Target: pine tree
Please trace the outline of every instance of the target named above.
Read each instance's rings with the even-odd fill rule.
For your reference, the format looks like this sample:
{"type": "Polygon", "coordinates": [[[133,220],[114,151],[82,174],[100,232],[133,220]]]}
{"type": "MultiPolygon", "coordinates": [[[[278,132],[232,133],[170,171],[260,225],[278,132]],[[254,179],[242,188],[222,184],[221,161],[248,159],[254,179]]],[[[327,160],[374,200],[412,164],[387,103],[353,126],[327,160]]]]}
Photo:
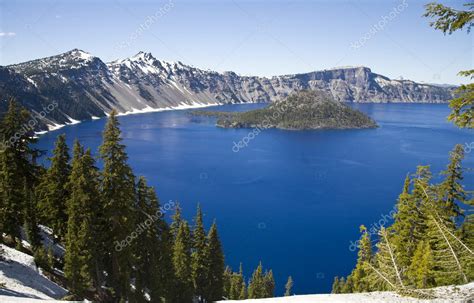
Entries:
{"type": "Polygon", "coordinates": [[[176,238],[179,228],[183,220],[181,214],[182,210],[178,202],[175,209],[175,212],[172,217],[172,221],[170,225],[170,232],[174,240],[176,238]]]}
{"type": "Polygon", "coordinates": [[[248,288],[248,298],[251,299],[265,298],[266,296],[265,277],[263,273],[262,263],[260,262],[257,268],[253,273],[248,288]]]}
{"type": "Polygon", "coordinates": [[[265,297],[270,298],[270,297],[274,297],[275,283],[274,279],[273,272],[274,271],[270,270],[266,272],[264,277],[265,293],[265,297]]]}
{"type": "Polygon", "coordinates": [[[208,262],[209,269],[208,270],[208,278],[206,294],[205,298],[210,302],[221,300],[223,296],[224,284],[224,270],[225,272],[224,256],[221,243],[218,235],[217,226],[215,222],[214,222],[209,232],[207,237],[208,245],[208,251],[207,255],[209,259],[208,262]]]}
{"type": "MultiPolygon", "coordinates": [[[[413,222],[412,229],[410,236],[411,241],[409,245],[413,246],[410,255],[412,257],[415,249],[420,241],[426,238],[428,215],[431,207],[426,203],[426,192],[428,191],[430,195],[436,195],[435,188],[431,187],[430,184],[432,178],[432,174],[429,166],[418,166],[416,174],[412,177],[413,183],[413,188],[410,199],[415,206],[412,210],[411,214],[407,217],[413,222]]],[[[394,248],[397,249],[396,254],[399,255],[398,248],[403,247],[403,243],[393,242],[394,248]]],[[[398,231],[390,229],[390,235],[393,231],[396,235],[398,231]]],[[[406,270],[406,264],[404,264],[402,270],[406,270]]],[[[403,264],[398,261],[400,266],[403,264]]],[[[403,241],[402,237],[399,241],[403,241]]]]}
{"type": "Polygon", "coordinates": [[[393,235],[393,244],[397,252],[397,259],[402,268],[406,268],[410,265],[412,257],[416,248],[417,243],[419,240],[414,232],[420,228],[419,226],[421,218],[415,199],[409,192],[410,184],[410,177],[407,176],[404,183],[403,190],[398,199],[396,208],[397,210],[394,216],[394,223],[388,229],[393,235]]]}
{"type": "Polygon", "coordinates": [[[342,293],[341,284],[342,279],[341,277],[341,281],[337,275],[334,279],[332,286],[332,290],[331,293],[336,294],[342,293]]]}
{"type": "Polygon", "coordinates": [[[193,231],[192,265],[192,275],[195,292],[196,295],[201,302],[207,299],[205,296],[207,287],[207,283],[209,278],[209,257],[208,242],[206,238],[206,235],[203,224],[202,212],[198,204],[197,213],[195,219],[195,225],[193,231]]]}
{"type": "MultiPolygon", "coordinates": [[[[466,28],[468,33],[473,25],[474,13],[474,3],[467,3],[463,5],[469,9],[467,10],[460,10],[451,8],[435,2],[433,2],[426,5],[425,17],[436,18],[430,24],[432,27],[445,33],[451,34],[456,31],[466,28]]],[[[452,111],[448,118],[449,120],[453,122],[459,127],[474,128],[474,82],[466,85],[461,85],[455,92],[456,98],[450,101],[450,107],[452,111]]],[[[474,70],[460,71],[459,75],[473,78],[474,70]]]]}
{"type": "Polygon", "coordinates": [[[466,254],[472,258],[472,255],[466,251],[461,242],[455,237],[456,229],[454,224],[451,219],[444,214],[441,213],[434,203],[430,203],[432,208],[429,214],[428,223],[427,236],[433,257],[433,271],[435,278],[435,282],[436,286],[454,284],[467,283],[468,281],[466,273],[466,269],[463,268],[462,259],[466,254]]]}
{"type": "Polygon", "coordinates": [[[461,163],[464,158],[464,150],[462,145],[458,144],[450,154],[450,162],[446,170],[441,173],[445,176],[445,180],[440,184],[439,188],[441,192],[440,194],[442,201],[442,211],[454,220],[463,214],[458,204],[459,203],[467,203],[469,199],[468,194],[461,183],[464,178],[463,175],[463,171],[461,163]]]}
{"type": "MultiPolygon", "coordinates": [[[[474,252],[474,213],[468,213],[465,217],[462,224],[459,229],[458,232],[460,240],[469,248],[474,252]]],[[[474,258],[471,254],[467,254],[461,257],[462,266],[465,268],[466,275],[469,281],[474,280],[474,258]]],[[[473,207],[471,205],[468,211],[470,212],[474,211],[473,207]]],[[[470,200],[469,205],[474,204],[474,200],[470,200]]]]}
{"type": "Polygon", "coordinates": [[[346,280],[343,276],[340,280],[340,287],[341,293],[352,293],[352,279],[350,275],[349,275],[346,280]]]}
{"type": "Polygon", "coordinates": [[[99,194],[98,181],[99,173],[94,160],[89,149],[81,156],[82,148],[77,141],[75,147],[74,160],[68,186],[71,192],[70,197],[67,203],[68,225],[67,225],[65,262],[64,269],[65,275],[69,282],[71,293],[82,299],[89,288],[95,287],[98,291],[102,280],[102,272],[104,268],[101,257],[101,239],[104,228],[103,210],[99,194]]]}
{"type": "Polygon", "coordinates": [[[163,219],[161,230],[160,246],[159,255],[159,261],[158,265],[160,269],[159,272],[160,276],[159,280],[160,286],[160,291],[163,295],[166,302],[172,302],[175,289],[174,269],[173,264],[173,242],[174,240],[171,234],[170,229],[167,223],[163,219]]]}
{"type": "Polygon", "coordinates": [[[176,283],[172,300],[172,302],[179,303],[187,303],[192,302],[193,296],[193,287],[191,263],[191,240],[189,227],[187,222],[183,221],[180,225],[178,231],[173,247],[173,264],[176,283]]]}
{"type": "Polygon", "coordinates": [[[236,300],[242,300],[247,298],[247,291],[243,273],[243,269],[242,264],[240,264],[239,271],[238,273],[232,273],[231,283],[230,288],[229,295],[229,299],[236,300]]]}
{"type": "MultiPolygon", "coordinates": [[[[289,276],[286,284],[285,285],[285,296],[290,296],[292,295],[292,291],[293,285],[294,284],[291,276],[289,276]]],[[[338,277],[335,278],[335,283],[339,284],[338,277]]],[[[337,288],[336,291],[339,287],[339,285],[337,285],[337,288]]],[[[333,292],[334,290],[334,283],[333,285],[333,292]]]]}
{"type": "Polygon", "coordinates": [[[121,134],[115,110],[110,115],[103,134],[103,143],[100,148],[100,156],[103,161],[103,168],[101,182],[101,196],[104,202],[104,210],[108,228],[106,233],[107,237],[107,243],[105,243],[108,272],[108,282],[114,291],[114,296],[119,300],[125,300],[129,297],[130,291],[130,283],[132,263],[132,250],[129,245],[125,245],[119,250],[115,249],[119,244],[133,233],[135,226],[135,187],[134,176],[130,167],[127,163],[128,157],[125,151],[125,147],[121,142],[121,134]]]}
{"type": "Polygon", "coordinates": [[[372,245],[369,234],[365,226],[363,224],[360,228],[361,236],[358,247],[359,247],[357,263],[355,268],[352,272],[351,275],[353,283],[353,292],[362,292],[369,291],[370,287],[368,277],[370,270],[367,264],[372,262],[372,245]]]}
{"type": "Polygon", "coordinates": [[[407,277],[411,284],[416,288],[429,288],[435,285],[434,277],[432,269],[433,265],[433,258],[432,254],[431,249],[428,242],[420,241],[418,245],[413,257],[412,262],[410,266],[407,271],[407,277]]]}
{"type": "Polygon", "coordinates": [[[163,271],[167,268],[167,264],[160,262],[167,257],[161,254],[167,249],[164,246],[168,245],[162,237],[164,232],[164,228],[166,224],[163,219],[163,215],[159,211],[159,203],[153,188],[147,186],[146,181],[144,177],[140,177],[137,186],[137,208],[139,211],[137,215],[137,220],[140,230],[138,230],[138,236],[134,243],[135,260],[134,265],[135,287],[135,298],[136,302],[148,302],[145,294],[148,290],[151,302],[159,302],[161,298],[166,296],[166,290],[163,284],[163,271]]]}
{"type": "Polygon", "coordinates": [[[61,240],[65,237],[67,222],[68,220],[66,202],[69,198],[69,191],[67,187],[69,176],[71,172],[69,150],[66,141],[66,136],[63,134],[58,136],[53,153],[53,157],[50,159],[51,165],[42,179],[37,189],[38,200],[39,209],[42,217],[45,224],[49,226],[53,229],[53,234],[56,240],[61,240]]]}
{"type": "Polygon", "coordinates": [[[420,186],[424,193],[423,208],[427,218],[427,222],[426,237],[429,242],[433,257],[433,270],[436,286],[452,284],[467,283],[467,269],[463,268],[463,257],[466,256],[472,258],[474,253],[456,235],[456,227],[455,223],[452,219],[452,212],[446,210],[446,203],[442,200],[440,201],[439,196],[445,197],[448,194],[443,193],[443,188],[450,190],[442,184],[440,185],[427,186],[421,185],[420,186]]]}
{"type": "Polygon", "coordinates": [[[12,98],[9,103],[9,107],[0,124],[0,139],[2,144],[0,147],[0,232],[10,236],[15,245],[20,237],[20,229],[24,221],[24,214],[26,211],[24,185],[24,181],[29,188],[33,188],[35,184],[38,172],[38,169],[34,162],[37,151],[31,148],[30,144],[35,142],[33,130],[27,126],[30,116],[27,111],[19,107],[12,98]]]}
{"type": "Polygon", "coordinates": [[[390,237],[386,229],[383,226],[379,232],[380,239],[376,246],[378,247],[373,266],[370,262],[366,262],[367,266],[372,270],[369,278],[371,286],[378,290],[399,290],[405,287],[402,277],[402,273],[397,259],[396,258],[396,252],[393,245],[390,241],[390,237]]]}
{"type": "Polygon", "coordinates": [[[15,244],[16,240],[20,238],[20,228],[23,221],[23,204],[24,200],[23,193],[17,186],[18,182],[21,180],[21,176],[17,172],[18,169],[16,164],[13,160],[11,152],[6,151],[0,154],[0,163],[1,167],[0,172],[0,187],[1,215],[0,224],[1,232],[10,236],[15,244]]]}
{"type": "Polygon", "coordinates": [[[231,299],[230,297],[232,282],[232,278],[233,274],[232,269],[228,266],[226,266],[224,271],[223,278],[223,297],[226,299],[231,299]]]}
{"type": "Polygon", "coordinates": [[[30,244],[35,251],[40,245],[41,247],[41,242],[42,238],[40,234],[40,230],[38,225],[37,214],[37,206],[35,194],[32,188],[28,187],[26,180],[24,182],[25,206],[25,210],[24,217],[25,215],[24,229],[27,239],[30,244]]]}
{"type": "Polygon", "coordinates": [[[240,300],[244,300],[248,298],[248,290],[246,286],[245,280],[242,280],[240,288],[240,291],[238,299],[240,300]]]}

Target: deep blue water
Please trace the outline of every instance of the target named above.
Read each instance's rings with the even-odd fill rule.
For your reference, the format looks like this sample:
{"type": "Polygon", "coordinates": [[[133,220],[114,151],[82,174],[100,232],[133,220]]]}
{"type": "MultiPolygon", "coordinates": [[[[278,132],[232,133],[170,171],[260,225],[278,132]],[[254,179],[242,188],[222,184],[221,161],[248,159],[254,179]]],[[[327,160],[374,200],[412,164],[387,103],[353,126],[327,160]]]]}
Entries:
{"type": "MultiPolygon", "coordinates": [[[[215,128],[213,118],[191,118],[184,110],[119,117],[131,164],[137,175],[144,175],[157,190],[162,204],[169,200],[179,201],[184,208],[184,215],[191,220],[198,202],[203,206],[207,227],[216,218],[225,250],[226,262],[236,270],[242,261],[247,278],[261,259],[265,267],[273,269],[277,284],[277,293],[281,294],[288,276],[292,275],[295,282],[294,291],[299,294],[304,293],[329,292],[334,275],[347,275],[355,264],[356,252],[350,250],[350,241],[358,240],[360,224],[371,226],[387,218],[401,189],[405,175],[414,172],[418,164],[430,164],[436,174],[447,165],[448,153],[456,143],[469,144],[474,141],[474,132],[456,128],[445,121],[450,109],[445,105],[399,104],[362,104],[353,106],[367,113],[379,123],[380,128],[368,130],[320,131],[297,131],[265,130],[250,141],[247,147],[235,153],[232,146],[248,134],[249,130],[215,128]]],[[[101,119],[71,126],[43,135],[37,144],[42,148],[51,150],[56,136],[65,132],[70,143],[76,138],[97,153],[105,120],[101,119]]],[[[250,110],[264,105],[253,104],[215,107],[220,110],[250,110]]],[[[465,165],[474,168],[474,151],[466,155],[465,165]]],[[[469,171],[464,182],[474,188],[474,173],[469,171]]]]}

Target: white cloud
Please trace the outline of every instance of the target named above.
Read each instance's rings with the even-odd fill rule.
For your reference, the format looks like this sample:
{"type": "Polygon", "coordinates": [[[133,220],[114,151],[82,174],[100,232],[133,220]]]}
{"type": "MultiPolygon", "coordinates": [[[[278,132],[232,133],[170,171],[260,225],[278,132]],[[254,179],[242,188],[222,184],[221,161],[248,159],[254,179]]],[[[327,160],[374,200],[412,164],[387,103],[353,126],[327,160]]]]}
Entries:
{"type": "Polygon", "coordinates": [[[16,36],[16,33],[12,32],[0,32],[0,37],[11,37],[16,36]]]}

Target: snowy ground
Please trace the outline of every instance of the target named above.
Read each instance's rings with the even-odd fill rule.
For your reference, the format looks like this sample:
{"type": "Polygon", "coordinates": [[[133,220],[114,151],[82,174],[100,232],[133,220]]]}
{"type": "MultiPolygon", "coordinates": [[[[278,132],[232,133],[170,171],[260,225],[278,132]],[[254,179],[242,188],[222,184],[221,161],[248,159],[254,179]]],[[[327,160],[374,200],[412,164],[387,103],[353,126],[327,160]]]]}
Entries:
{"type": "MultiPolygon", "coordinates": [[[[66,302],[64,301],[54,301],[65,296],[67,292],[64,288],[51,281],[36,267],[32,256],[25,254],[7,246],[0,244],[4,251],[5,260],[0,261],[0,282],[5,284],[4,288],[0,288],[0,302],[10,303],[19,303],[66,302]]],[[[458,302],[474,302],[474,281],[472,283],[455,287],[451,286],[447,287],[440,287],[432,290],[434,295],[440,299],[432,300],[420,300],[406,297],[402,297],[392,292],[378,292],[354,294],[330,294],[304,295],[266,299],[235,301],[219,301],[229,303],[233,302],[254,303],[367,303],[404,303],[427,302],[451,303],[458,302]]],[[[54,252],[59,254],[63,253],[62,247],[55,247],[51,242],[54,252]]],[[[48,230],[43,230],[47,239],[48,230]]]]}
{"type": "MultiPolygon", "coordinates": [[[[53,253],[56,257],[63,257],[65,253],[65,248],[59,244],[55,243],[54,242],[53,240],[52,229],[48,227],[43,225],[39,225],[41,240],[43,246],[46,250],[47,252],[51,249],[53,253]]],[[[21,230],[22,244],[22,245],[27,248],[31,247],[29,243],[26,240],[26,235],[23,229],[21,230]]]]}
{"type": "Polygon", "coordinates": [[[423,300],[406,297],[402,297],[392,292],[378,292],[354,294],[329,294],[307,295],[262,299],[257,299],[238,301],[219,301],[222,303],[229,303],[233,302],[246,303],[413,303],[430,302],[441,303],[474,302],[474,282],[468,284],[455,287],[441,287],[434,289],[434,292],[439,299],[431,300],[423,300]]]}
{"type": "MultiPolygon", "coordinates": [[[[20,297],[32,299],[55,299],[63,297],[67,292],[64,288],[51,281],[43,274],[41,270],[36,267],[32,256],[18,251],[2,244],[0,244],[4,251],[4,256],[5,260],[0,261],[0,283],[4,283],[5,287],[0,289],[0,302],[16,302],[14,297],[20,297]]],[[[20,302],[35,302],[28,300],[24,300],[20,302]]]]}

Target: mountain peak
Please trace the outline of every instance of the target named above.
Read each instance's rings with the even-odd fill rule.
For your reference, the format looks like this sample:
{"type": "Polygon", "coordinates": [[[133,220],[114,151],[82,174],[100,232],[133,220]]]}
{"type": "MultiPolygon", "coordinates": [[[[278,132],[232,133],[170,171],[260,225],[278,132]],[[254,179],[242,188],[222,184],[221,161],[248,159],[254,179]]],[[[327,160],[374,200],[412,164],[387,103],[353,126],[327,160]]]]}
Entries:
{"type": "Polygon", "coordinates": [[[78,58],[84,60],[90,61],[91,60],[95,57],[89,53],[79,49],[75,48],[75,49],[69,51],[63,54],[66,55],[70,55],[74,57],[74,58],[78,58]]]}
{"type": "Polygon", "coordinates": [[[142,61],[155,61],[156,59],[152,54],[148,52],[140,51],[135,55],[129,58],[130,60],[135,61],[139,60],[142,61]]]}

